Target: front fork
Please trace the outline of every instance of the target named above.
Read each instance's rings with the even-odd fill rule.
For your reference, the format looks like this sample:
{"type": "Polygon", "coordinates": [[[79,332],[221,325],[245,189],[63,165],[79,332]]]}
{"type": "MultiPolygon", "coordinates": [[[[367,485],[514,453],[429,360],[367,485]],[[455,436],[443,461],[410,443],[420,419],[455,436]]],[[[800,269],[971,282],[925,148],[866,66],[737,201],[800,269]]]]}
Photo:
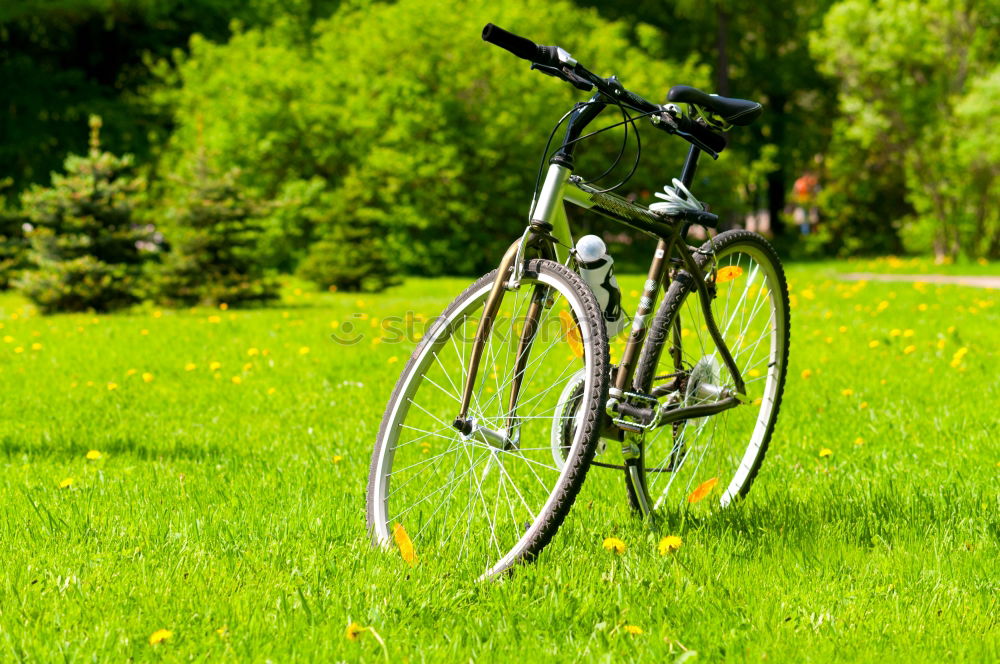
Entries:
{"type": "Polygon", "coordinates": [[[469,368],[464,385],[458,414],[452,425],[465,436],[475,436],[494,446],[508,448],[516,446],[517,430],[516,406],[527,361],[534,340],[542,310],[552,305],[548,288],[541,285],[535,287],[519,341],[504,433],[491,431],[478,425],[468,414],[484,349],[506,291],[518,289],[529,254],[563,263],[567,261],[572,239],[562,199],[565,186],[571,173],[568,168],[553,163],[550,168],[538,198],[532,203],[531,222],[521,239],[513,243],[503,256],[490,292],[486,300],[469,361],[469,368]]]}

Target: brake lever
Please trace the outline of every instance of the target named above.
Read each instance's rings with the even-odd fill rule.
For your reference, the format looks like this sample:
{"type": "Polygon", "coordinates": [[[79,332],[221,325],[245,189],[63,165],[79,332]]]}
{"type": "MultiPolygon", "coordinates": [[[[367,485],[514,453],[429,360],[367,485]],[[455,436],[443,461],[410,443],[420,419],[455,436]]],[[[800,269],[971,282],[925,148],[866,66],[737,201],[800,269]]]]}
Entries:
{"type": "Polygon", "coordinates": [[[573,72],[564,68],[562,69],[536,63],[532,63],[530,69],[539,71],[544,74],[555,77],[570,83],[575,87],[583,91],[588,92],[592,91],[594,87],[590,82],[580,77],[573,72]]]}

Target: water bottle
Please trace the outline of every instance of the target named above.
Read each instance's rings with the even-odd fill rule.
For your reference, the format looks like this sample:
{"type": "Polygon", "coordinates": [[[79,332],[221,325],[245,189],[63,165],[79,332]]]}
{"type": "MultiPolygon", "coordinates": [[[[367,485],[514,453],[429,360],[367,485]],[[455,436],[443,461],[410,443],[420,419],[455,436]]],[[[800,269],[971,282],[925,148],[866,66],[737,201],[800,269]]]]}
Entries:
{"type": "Polygon", "coordinates": [[[613,259],[607,252],[605,243],[596,235],[587,235],[578,240],[575,247],[576,256],[581,276],[594,293],[601,308],[609,339],[613,338],[623,330],[627,324],[621,305],[621,294],[613,269],[613,259]]]}

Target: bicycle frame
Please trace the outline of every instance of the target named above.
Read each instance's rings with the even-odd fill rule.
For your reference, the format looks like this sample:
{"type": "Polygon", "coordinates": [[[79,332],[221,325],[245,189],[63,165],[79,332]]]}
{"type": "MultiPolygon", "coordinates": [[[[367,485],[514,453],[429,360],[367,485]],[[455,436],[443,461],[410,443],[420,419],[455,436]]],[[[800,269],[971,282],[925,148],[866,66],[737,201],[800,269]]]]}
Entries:
{"type": "MultiPolygon", "coordinates": [[[[487,298],[471,354],[459,412],[453,426],[465,435],[476,434],[490,444],[506,448],[516,445],[516,407],[524,366],[538,326],[538,319],[549,295],[537,286],[520,337],[514,375],[511,382],[506,433],[474,429],[468,411],[483,350],[505,292],[519,288],[524,266],[531,252],[536,256],[568,264],[571,257],[565,249],[574,245],[564,203],[570,203],[601,214],[656,238],[657,242],[621,361],[614,374],[606,410],[619,430],[633,434],[681,420],[709,416],[746,402],[744,380],[716,324],[711,309],[712,295],[708,277],[714,275],[714,268],[706,274],[694,258],[698,249],[687,244],[685,237],[690,224],[654,213],[646,207],[614,194],[594,189],[572,174],[573,148],[584,127],[605,108],[607,102],[599,92],[587,104],[579,104],[570,119],[563,145],[552,159],[541,190],[532,204],[529,225],[520,239],[512,244],[501,261],[492,289],[487,298]],[[649,319],[655,308],[659,291],[669,286],[671,261],[683,267],[699,296],[708,330],[735,384],[736,392],[714,403],[677,408],[662,414],[653,410],[654,420],[650,427],[630,426],[621,415],[634,415],[643,409],[627,402],[634,400],[659,403],[655,396],[639,393],[644,386],[634,384],[634,374],[639,353],[646,341],[649,319]]],[[[691,186],[701,150],[692,144],[684,164],[680,180],[687,187],[691,186]]]]}

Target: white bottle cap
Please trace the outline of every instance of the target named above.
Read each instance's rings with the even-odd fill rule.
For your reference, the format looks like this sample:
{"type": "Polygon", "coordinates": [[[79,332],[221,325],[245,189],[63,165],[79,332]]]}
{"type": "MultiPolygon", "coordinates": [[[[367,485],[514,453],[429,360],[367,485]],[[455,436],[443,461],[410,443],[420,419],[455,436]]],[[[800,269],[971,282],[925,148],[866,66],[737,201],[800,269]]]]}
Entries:
{"type": "Polygon", "coordinates": [[[575,245],[578,260],[584,263],[590,263],[599,259],[605,255],[606,251],[606,246],[602,239],[595,235],[587,235],[580,238],[575,245]]]}

